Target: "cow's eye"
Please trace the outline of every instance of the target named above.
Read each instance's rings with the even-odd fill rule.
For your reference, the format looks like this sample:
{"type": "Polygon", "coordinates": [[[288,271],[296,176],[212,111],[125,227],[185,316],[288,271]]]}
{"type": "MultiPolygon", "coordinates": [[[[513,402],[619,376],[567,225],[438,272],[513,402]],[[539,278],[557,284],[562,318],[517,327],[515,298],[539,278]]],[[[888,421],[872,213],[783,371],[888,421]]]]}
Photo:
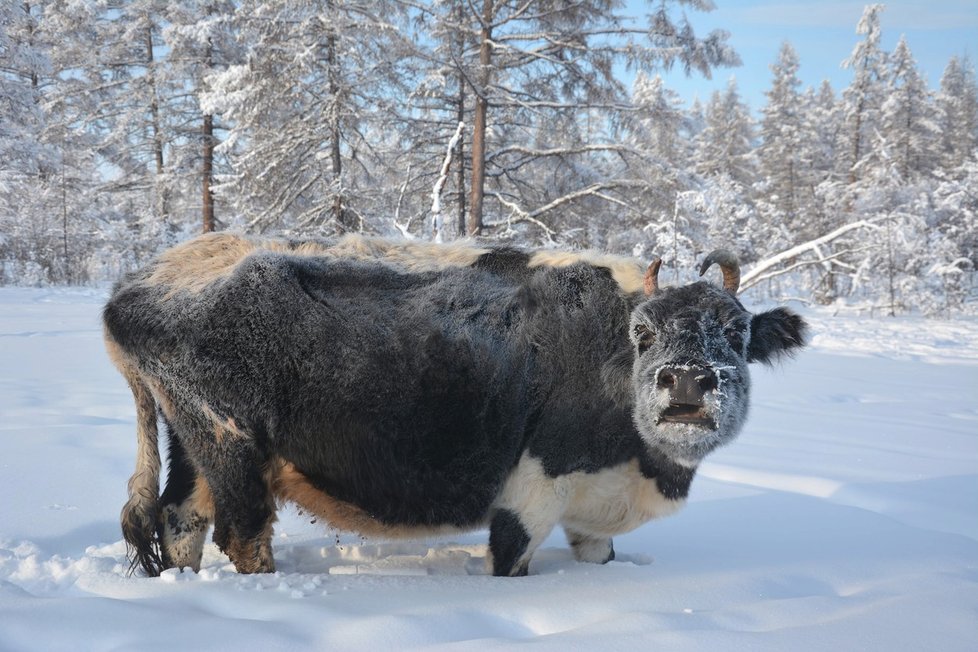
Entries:
{"type": "Polygon", "coordinates": [[[733,328],[728,328],[724,330],[724,335],[731,347],[740,352],[742,351],[744,342],[744,333],[740,330],[733,328]]]}
{"type": "Polygon", "coordinates": [[[645,324],[639,324],[635,326],[634,331],[635,338],[637,342],[639,353],[643,353],[650,348],[655,339],[654,333],[645,324]]]}

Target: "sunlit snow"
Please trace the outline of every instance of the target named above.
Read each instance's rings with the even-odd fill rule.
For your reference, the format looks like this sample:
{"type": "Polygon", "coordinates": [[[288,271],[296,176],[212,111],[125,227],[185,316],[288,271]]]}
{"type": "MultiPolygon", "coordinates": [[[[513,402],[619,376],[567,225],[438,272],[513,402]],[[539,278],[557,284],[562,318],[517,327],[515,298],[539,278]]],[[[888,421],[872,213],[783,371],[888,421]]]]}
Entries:
{"type": "Polygon", "coordinates": [[[604,566],[576,563],[558,531],[537,552],[527,578],[494,578],[484,574],[485,532],[436,541],[388,543],[335,533],[290,509],[283,511],[273,540],[278,574],[239,576],[212,543],[206,546],[201,573],[170,571],[155,579],[128,577],[118,520],[135,454],[134,411],[129,391],[102,350],[99,316],[104,290],[0,289],[0,650],[259,650],[508,649],[525,642],[545,650],[976,650],[978,639],[978,322],[859,318],[806,309],[814,334],[812,347],[776,369],[755,368],[752,412],[741,438],[715,453],[701,468],[684,511],[615,539],[618,560],[604,566]]]}

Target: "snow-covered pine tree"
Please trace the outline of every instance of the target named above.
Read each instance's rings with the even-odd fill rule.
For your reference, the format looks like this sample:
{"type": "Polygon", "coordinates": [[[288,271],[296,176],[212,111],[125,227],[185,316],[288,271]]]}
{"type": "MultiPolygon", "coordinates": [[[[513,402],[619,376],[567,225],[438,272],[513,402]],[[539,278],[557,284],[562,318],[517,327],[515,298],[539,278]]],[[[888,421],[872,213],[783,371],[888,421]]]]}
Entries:
{"type": "Polygon", "coordinates": [[[853,69],[853,79],[843,93],[843,113],[845,128],[843,135],[845,145],[840,150],[840,161],[848,183],[852,184],[870,171],[866,168],[876,154],[872,146],[874,134],[880,129],[880,116],[887,81],[886,55],[881,46],[880,15],[884,8],[882,4],[866,5],[856,30],[857,34],[864,35],[864,39],[858,42],[850,55],[842,64],[844,68],[853,69]]]}
{"type": "Polygon", "coordinates": [[[44,85],[51,75],[51,66],[46,45],[40,32],[41,10],[36,4],[11,2],[0,5],[0,144],[0,263],[3,267],[2,281],[42,282],[47,280],[56,244],[46,222],[42,187],[56,170],[56,150],[39,138],[48,123],[43,106],[44,85]]]}
{"type": "Polygon", "coordinates": [[[163,38],[168,50],[166,68],[168,78],[178,91],[167,99],[167,111],[174,121],[175,132],[171,147],[173,183],[182,190],[175,195],[184,199],[186,203],[176,204],[176,196],[170,211],[180,221],[187,223],[196,221],[204,232],[215,230],[219,224],[214,189],[221,166],[215,152],[223,126],[215,113],[200,101],[209,88],[209,79],[240,59],[241,54],[233,37],[232,18],[236,4],[230,0],[190,0],[182,3],[168,3],[163,38]]]}
{"type": "Polygon", "coordinates": [[[650,78],[639,72],[634,83],[631,101],[634,109],[628,116],[621,137],[624,143],[636,152],[638,158],[631,163],[628,174],[633,183],[628,194],[628,203],[641,211],[637,217],[646,234],[643,246],[653,251],[664,251],[664,241],[669,240],[669,249],[676,249],[676,238],[687,238],[689,221],[686,215],[677,213],[677,203],[680,193],[693,189],[692,173],[687,171],[692,155],[691,143],[682,136],[686,126],[686,118],[678,94],[665,86],[659,74],[650,78]]]}
{"type": "Polygon", "coordinates": [[[957,246],[957,258],[963,259],[958,266],[963,270],[978,271],[978,150],[972,156],[966,159],[958,168],[938,171],[940,180],[933,192],[934,214],[933,226],[957,246]]]}
{"type": "Polygon", "coordinates": [[[685,5],[701,11],[712,9],[712,3],[697,0],[657,1],[647,24],[629,11],[633,7],[599,0],[571,3],[485,0],[465,5],[465,18],[452,17],[457,27],[476,37],[458,65],[474,73],[467,76],[474,104],[470,145],[471,172],[468,233],[480,233],[488,221],[503,226],[533,222],[543,230],[574,203],[608,197],[625,184],[613,178],[590,184],[590,169],[619,148],[609,138],[605,126],[628,110],[627,91],[615,74],[622,64],[644,70],[680,65],[686,70],[708,74],[712,68],[737,62],[736,56],[726,44],[727,34],[719,30],[699,39],[684,16],[678,19],[671,15],[676,6],[685,5]],[[540,159],[549,159],[586,173],[571,191],[560,196],[547,193],[548,185],[532,178],[555,168],[552,163],[534,166],[540,159]],[[573,124],[584,137],[560,144],[545,136],[558,134],[551,126],[573,124]],[[486,220],[484,206],[491,207],[486,220]]]}
{"type": "Polygon", "coordinates": [[[917,70],[916,64],[904,37],[901,37],[894,51],[889,57],[889,68],[887,95],[881,107],[880,129],[876,136],[885,138],[889,144],[896,168],[904,182],[909,183],[930,175],[939,162],[935,155],[938,150],[939,130],[936,120],[933,102],[925,82],[917,70]]]}
{"type": "Polygon", "coordinates": [[[947,171],[960,169],[967,159],[973,158],[978,142],[978,88],[976,84],[975,69],[968,58],[953,56],[944,70],[940,83],[940,89],[937,95],[938,121],[941,134],[940,150],[942,167],[947,171]]]}
{"type": "Polygon", "coordinates": [[[85,84],[71,54],[85,49],[78,43],[91,42],[91,18],[85,7],[60,3],[23,3],[6,5],[0,15],[0,95],[12,110],[4,111],[0,129],[0,178],[0,229],[5,236],[0,244],[0,259],[8,270],[4,276],[26,276],[30,282],[77,282],[87,280],[86,263],[90,253],[93,215],[97,212],[99,201],[93,191],[96,181],[96,165],[84,94],[79,91],[85,84]]]}
{"type": "Polygon", "coordinates": [[[740,98],[735,77],[731,77],[724,92],[714,91],[705,111],[704,126],[693,141],[695,150],[693,155],[696,172],[704,176],[725,175],[731,180],[746,188],[752,184],[757,174],[756,165],[753,155],[753,131],[754,127],[749,108],[740,98]]]}
{"type": "Polygon", "coordinates": [[[218,192],[249,228],[263,231],[272,228],[294,231],[339,232],[361,229],[368,221],[370,199],[393,190],[380,183],[357,184],[358,176],[379,174],[385,164],[375,157],[399,142],[393,117],[405,92],[400,80],[399,53],[403,53],[395,5],[388,2],[347,2],[343,0],[277,0],[273,2],[240,2],[234,20],[243,60],[209,77],[204,106],[230,124],[227,138],[217,151],[228,157],[233,171],[223,178],[218,192]]]}
{"type": "Polygon", "coordinates": [[[786,42],[781,45],[777,61],[771,66],[773,77],[771,88],[765,94],[768,100],[762,111],[763,116],[760,122],[760,144],[757,151],[761,175],[757,190],[760,204],[767,220],[785,223],[791,231],[800,235],[805,229],[804,221],[811,203],[812,173],[811,168],[814,155],[808,150],[809,141],[805,138],[806,128],[797,73],[799,66],[798,56],[790,43],[786,42]]]}
{"type": "Polygon", "coordinates": [[[95,40],[85,44],[94,56],[85,59],[86,77],[93,82],[86,91],[90,99],[92,118],[100,126],[98,150],[109,173],[104,189],[113,199],[119,212],[124,213],[141,236],[136,239],[158,246],[170,244],[179,226],[171,220],[170,210],[173,196],[178,190],[172,186],[170,148],[175,140],[175,126],[169,112],[169,100],[184,90],[168,82],[162,30],[166,16],[166,0],[110,0],[98,5],[95,40]]]}
{"type": "Polygon", "coordinates": [[[810,145],[812,157],[811,168],[816,183],[841,180],[841,176],[837,174],[837,162],[841,128],[841,108],[829,81],[824,79],[816,91],[811,89],[805,93],[804,102],[806,137],[810,145]]]}

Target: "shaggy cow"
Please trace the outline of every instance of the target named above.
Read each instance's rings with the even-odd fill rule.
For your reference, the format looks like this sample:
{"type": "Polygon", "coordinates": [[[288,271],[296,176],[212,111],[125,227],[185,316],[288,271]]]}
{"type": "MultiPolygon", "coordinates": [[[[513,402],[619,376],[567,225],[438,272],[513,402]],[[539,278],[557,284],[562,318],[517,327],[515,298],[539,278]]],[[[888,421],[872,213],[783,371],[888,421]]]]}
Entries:
{"type": "Polygon", "coordinates": [[[736,435],[744,421],[749,392],[748,361],[767,362],[803,343],[804,322],[783,308],[751,317],[736,299],[736,260],[720,252],[706,259],[724,267],[724,289],[702,282],[679,288],[658,289],[655,262],[646,277],[645,296],[625,292],[608,269],[583,263],[524,274],[528,259],[506,249],[470,265],[406,274],[381,264],[280,252],[259,248],[226,264],[207,259],[192,272],[161,261],[119,283],[104,313],[107,349],[133,389],[138,411],[138,459],[122,524],[136,561],[151,575],[168,566],[199,567],[204,535],[213,519],[215,540],[241,573],[274,570],[270,541],[276,499],[293,501],[337,528],[388,537],[417,536],[489,526],[492,573],[499,575],[525,574],[532,553],[557,523],[564,526],[577,559],[602,563],[613,557],[611,537],[681,507],[699,460],[736,435]],[[159,501],[155,414],[157,405],[170,427],[177,472],[159,501]],[[162,560],[153,546],[159,517],[164,521],[162,560]],[[159,502],[175,507],[159,515],[159,502]]]}

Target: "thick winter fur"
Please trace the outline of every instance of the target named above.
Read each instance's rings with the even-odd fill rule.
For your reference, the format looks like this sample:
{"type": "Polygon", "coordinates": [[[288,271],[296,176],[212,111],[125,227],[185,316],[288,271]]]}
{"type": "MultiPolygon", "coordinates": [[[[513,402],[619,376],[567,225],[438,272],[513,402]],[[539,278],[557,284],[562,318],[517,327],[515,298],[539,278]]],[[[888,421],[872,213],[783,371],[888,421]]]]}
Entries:
{"type": "Polygon", "coordinates": [[[533,252],[507,247],[480,246],[467,241],[445,244],[348,234],[336,240],[311,240],[293,241],[269,238],[253,238],[225,232],[203,235],[167,250],[149,265],[147,283],[168,289],[168,297],[178,292],[198,293],[207,286],[227,277],[244,258],[253,252],[265,250],[302,256],[322,256],[347,260],[382,261],[403,271],[414,272],[435,271],[448,268],[477,266],[508,274],[548,267],[562,267],[582,262],[609,269],[622,290],[631,293],[641,291],[644,271],[635,259],[589,251],[540,250],[533,252]]]}
{"type": "MultiPolygon", "coordinates": [[[[271,540],[276,500],[293,500],[337,527],[386,536],[410,536],[490,525],[490,555],[495,575],[524,574],[537,545],[561,522],[579,559],[604,563],[614,555],[610,537],[680,507],[702,454],[733,437],[743,423],[748,395],[746,363],[750,316],[730,294],[703,283],[645,299],[625,291],[612,269],[579,263],[528,270],[528,255],[515,250],[453,251],[427,271],[407,273],[376,262],[359,262],[320,252],[310,243],[254,247],[241,258],[245,240],[206,239],[215,261],[185,246],[119,283],[104,311],[107,347],[132,388],[140,411],[139,454],[130,502],[123,514],[124,532],[136,562],[150,575],[172,565],[199,567],[200,523],[214,519],[214,539],[241,572],[273,571],[271,540]],[[658,423],[664,395],[649,367],[695,360],[732,368],[707,403],[718,428],[658,423]],[[158,405],[171,428],[171,477],[179,478],[157,506],[159,466],[155,427],[143,413],[158,405]],[[630,337],[638,321],[657,331],[658,346],[641,350],[630,337]],[[730,326],[743,327],[740,340],[725,334],[730,326]]],[[[765,340],[752,355],[761,361],[802,342],[802,321],[786,311],[765,325],[765,340]]]]}

